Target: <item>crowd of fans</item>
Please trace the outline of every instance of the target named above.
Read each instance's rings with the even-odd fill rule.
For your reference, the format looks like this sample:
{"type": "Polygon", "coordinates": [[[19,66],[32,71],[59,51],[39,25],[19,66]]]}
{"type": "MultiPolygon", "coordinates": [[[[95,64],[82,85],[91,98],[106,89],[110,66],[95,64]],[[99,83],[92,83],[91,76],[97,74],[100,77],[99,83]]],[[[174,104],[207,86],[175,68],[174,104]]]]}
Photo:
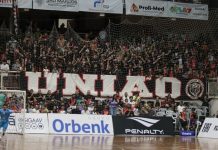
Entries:
{"type": "MultiPolygon", "coordinates": [[[[61,91],[56,90],[53,94],[50,90],[44,96],[41,91],[35,92],[32,90],[27,91],[26,104],[26,113],[52,113],[71,114],[94,115],[101,115],[124,116],[136,116],[159,117],[168,117],[177,118],[178,123],[177,129],[184,130],[195,130],[197,125],[197,121],[201,121],[201,117],[206,118],[204,117],[209,116],[209,100],[205,97],[201,105],[194,103],[180,101],[176,101],[169,95],[162,99],[158,97],[154,100],[145,100],[140,97],[138,92],[133,93],[133,96],[129,96],[126,92],[122,97],[118,94],[113,95],[113,97],[110,97],[98,99],[94,96],[88,90],[86,94],[80,93],[78,89],[75,94],[70,97],[66,97],[62,95],[61,91]]],[[[6,94],[7,96],[5,103],[12,109],[18,112],[22,111],[24,104],[24,100],[22,95],[12,94],[6,94]]],[[[213,116],[217,118],[218,113],[213,116]]]]}
{"type": "Polygon", "coordinates": [[[1,66],[1,70],[28,71],[37,71],[57,73],[63,72],[68,73],[105,74],[110,74],[154,76],[173,76],[196,77],[200,78],[209,77],[217,77],[218,63],[218,50],[213,47],[207,35],[202,34],[194,38],[187,34],[159,34],[161,33],[145,34],[140,36],[139,42],[122,42],[119,40],[115,40],[112,42],[102,41],[97,38],[93,39],[94,40],[82,39],[78,40],[73,37],[66,37],[66,34],[58,34],[52,37],[46,33],[41,33],[38,29],[36,32],[23,38],[19,44],[14,40],[9,41],[6,49],[1,49],[0,59],[2,63],[1,66]]]}
{"type": "Polygon", "coordinates": [[[95,115],[102,115],[125,116],[145,116],[152,117],[156,116],[161,117],[165,116],[178,118],[180,125],[178,128],[185,130],[194,130],[197,124],[197,120],[200,120],[201,115],[205,117],[209,115],[209,102],[206,96],[201,105],[192,104],[190,103],[176,102],[175,99],[171,98],[170,94],[163,99],[158,98],[153,101],[149,100],[145,101],[140,97],[138,92],[135,92],[132,97],[125,93],[122,97],[118,94],[113,95],[113,97],[109,97],[104,99],[98,100],[88,91],[85,95],[78,91],[70,97],[64,97],[60,91],[57,91],[53,93],[49,92],[45,95],[43,95],[40,90],[36,93],[33,92],[33,90],[30,90],[27,95],[27,104],[29,113],[53,113],[72,114],[95,115]]]}

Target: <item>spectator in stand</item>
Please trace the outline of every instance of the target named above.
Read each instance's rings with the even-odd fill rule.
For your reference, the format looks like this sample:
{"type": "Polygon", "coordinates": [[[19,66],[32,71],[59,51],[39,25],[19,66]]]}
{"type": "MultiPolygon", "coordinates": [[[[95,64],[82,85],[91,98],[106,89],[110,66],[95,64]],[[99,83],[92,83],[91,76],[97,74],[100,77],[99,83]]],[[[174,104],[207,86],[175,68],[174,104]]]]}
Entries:
{"type": "MultiPolygon", "coordinates": [[[[141,97],[139,95],[140,92],[134,92],[133,95],[132,100],[136,103],[137,107],[141,102],[141,97]]],[[[142,103],[143,103],[143,102],[142,101],[142,103]]]]}
{"type": "Polygon", "coordinates": [[[19,59],[17,59],[15,63],[12,65],[12,69],[10,70],[15,71],[21,71],[22,69],[22,67],[19,61],[19,59]]]}
{"type": "Polygon", "coordinates": [[[180,101],[179,106],[178,104],[177,109],[178,113],[184,112],[183,111],[185,108],[183,101],[180,101]]]}
{"type": "Polygon", "coordinates": [[[43,70],[44,75],[47,75],[50,71],[47,67],[46,65],[43,69],[43,70]]]}
{"type": "Polygon", "coordinates": [[[130,99],[127,92],[125,92],[123,98],[122,96],[122,100],[125,104],[129,104],[130,103],[130,99]]]}
{"type": "Polygon", "coordinates": [[[49,111],[47,107],[45,106],[43,106],[40,111],[40,113],[49,113],[49,111]]]}
{"type": "Polygon", "coordinates": [[[80,110],[79,106],[75,106],[77,107],[74,109],[72,109],[71,114],[81,114],[81,110],[80,110]]]}
{"type": "Polygon", "coordinates": [[[79,90],[76,90],[75,95],[74,93],[75,100],[76,98],[77,105],[79,105],[84,102],[84,98],[82,94],[81,94],[79,90]]]}
{"type": "Polygon", "coordinates": [[[88,110],[88,106],[87,108],[85,105],[84,110],[81,111],[81,114],[86,115],[90,115],[92,113],[88,110]]]}
{"type": "Polygon", "coordinates": [[[118,103],[117,94],[114,94],[111,100],[109,101],[110,113],[112,116],[116,116],[117,115],[118,103]]]}
{"type": "Polygon", "coordinates": [[[197,121],[197,115],[195,111],[195,108],[192,108],[190,115],[190,125],[189,129],[191,130],[195,130],[197,121]]]}
{"type": "Polygon", "coordinates": [[[100,114],[97,107],[94,107],[92,114],[95,115],[99,115],[100,114]]]}
{"type": "Polygon", "coordinates": [[[3,80],[8,78],[8,73],[6,72],[10,71],[10,69],[8,64],[4,59],[2,63],[0,66],[1,75],[3,78],[3,80]],[[2,74],[2,72],[3,72],[3,73],[2,74]]]}
{"type": "Polygon", "coordinates": [[[187,130],[188,124],[186,110],[186,108],[184,108],[183,108],[181,113],[180,111],[179,118],[180,124],[182,128],[182,130],[187,130]]]}
{"type": "Polygon", "coordinates": [[[35,97],[34,98],[34,93],[33,89],[32,89],[28,91],[27,94],[27,105],[32,106],[30,105],[34,105],[35,97]]]}
{"type": "Polygon", "coordinates": [[[69,100],[69,105],[72,106],[76,106],[77,103],[75,95],[73,94],[69,100]]]}
{"type": "Polygon", "coordinates": [[[105,106],[102,112],[103,115],[109,115],[110,114],[109,111],[108,106],[105,105],[105,106]]]}
{"type": "Polygon", "coordinates": [[[209,108],[209,103],[211,99],[208,98],[208,96],[205,96],[202,103],[203,104],[201,105],[209,108]]]}
{"type": "Polygon", "coordinates": [[[88,106],[93,103],[94,103],[95,99],[95,98],[92,94],[91,96],[91,92],[92,91],[88,90],[86,95],[84,97],[85,101],[85,105],[88,106]]]}
{"type": "Polygon", "coordinates": [[[58,111],[58,113],[62,114],[66,114],[65,108],[66,107],[62,106],[61,107],[58,111]]]}
{"type": "Polygon", "coordinates": [[[48,101],[52,100],[52,95],[51,90],[48,90],[47,94],[45,96],[46,101],[48,101]]]}
{"type": "Polygon", "coordinates": [[[143,115],[141,116],[146,115],[149,113],[145,106],[142,106],[140,111],[140,115],[143,115]]]}
{"type": "Polygon", "coordinates": [[[35,94],[34,95],[35,98],[40,105],[45,105],[45,100],[44,96],[41,91],[42,90],[37,90],[39,91],[35,94]]]}
{"type": "Polygon", "coordinates": [[[158,109],[161,107],[160,100],[160,98],[158,97],[156,97],[155,108],[158,109]]]}

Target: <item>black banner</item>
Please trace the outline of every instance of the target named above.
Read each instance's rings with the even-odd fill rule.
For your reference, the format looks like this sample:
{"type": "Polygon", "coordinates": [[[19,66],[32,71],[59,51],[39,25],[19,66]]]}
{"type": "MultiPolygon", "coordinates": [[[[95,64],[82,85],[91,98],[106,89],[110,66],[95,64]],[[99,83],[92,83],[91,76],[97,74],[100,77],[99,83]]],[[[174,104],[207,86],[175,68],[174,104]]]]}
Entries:
{"type": "Polygon", "coordinates": [[[142,116],[138,117],[127,117],[119,116],[115,116],[113,117],[114,135],[175,135],[174,131],[174,127],[173,120],[171,117],[146,117],[142,116]]]}

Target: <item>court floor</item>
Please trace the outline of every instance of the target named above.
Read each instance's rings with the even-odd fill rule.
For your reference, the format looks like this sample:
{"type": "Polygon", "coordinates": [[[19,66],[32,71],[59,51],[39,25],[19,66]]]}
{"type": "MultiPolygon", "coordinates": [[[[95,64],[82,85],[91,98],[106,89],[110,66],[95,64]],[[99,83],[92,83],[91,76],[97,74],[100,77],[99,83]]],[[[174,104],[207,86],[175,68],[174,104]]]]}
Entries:
{"type": "Polygon", "coordinates": [[[21,135],[15,135],[9,134],[0,141],[0,150],[74,150],[72,149],[81,150],[88,150],[86,149],[95,150],[137,150],[195,150],[218,150],[218,144],[217,139],[208,139],[202,138],[184,137],[175,136],[171,137],[139,136],[138,137],[132,136],[119,136],[115,137],[111,136],[95,136],[89,135],[91,136],[59,135],[41,135],[37,134],[21,135]]]}

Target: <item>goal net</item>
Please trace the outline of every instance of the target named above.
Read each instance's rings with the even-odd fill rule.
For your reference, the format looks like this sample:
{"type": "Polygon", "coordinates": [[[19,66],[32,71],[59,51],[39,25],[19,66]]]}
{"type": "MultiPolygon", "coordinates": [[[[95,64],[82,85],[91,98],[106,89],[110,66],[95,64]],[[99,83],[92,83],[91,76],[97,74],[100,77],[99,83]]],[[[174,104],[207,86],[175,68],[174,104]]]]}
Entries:
{"type": "MultiPolygon", "coordinates": [[[[25,114],[26,96],[26,91],[14,90],[0,90],[0,107],[3,108],[1,107],[5,104],[7,105],[9,109],[14,110],[16,113],[11,114],[9,118],[9,124],[8,126],[7,133],[11,133],[22,134],[24,133],[24,122],[25,114]]],[[[2,129],[1,130],[2,132],[2,129]]]]}
{"type": "MultiPolygon", "coordinates": [[[[218,13],[218,9],[211,9],[209,12],[209,18],[207,21],[203,20],[192,20],[188,19],[170,18],[151,17],[141,16],[126,16],[122,18],[122,22],[120,24],[116,24],[111,22],[108,27],[109,29],[110,40],[112,44],[121,43],[127,46],[129,43],[137,45],[149,41],[148,37],[163,38],[161,37],[166,36],[162,39],[150,39],[155,41],[160,40],[164,41],[170,38],[172,39],[176,36],[186,36],[187,40],[192,41],[199,41],[197,42],[205,41],[211,44],[212,46],[217,48],[218,35],[218,31],[216,27],[218,24],[218,19],[217,15],[218,13]],[[174,37],[171,38],[172,34],[174,37]]],[[[181,37],[184,39],[185,37],[181,37]]]]}

